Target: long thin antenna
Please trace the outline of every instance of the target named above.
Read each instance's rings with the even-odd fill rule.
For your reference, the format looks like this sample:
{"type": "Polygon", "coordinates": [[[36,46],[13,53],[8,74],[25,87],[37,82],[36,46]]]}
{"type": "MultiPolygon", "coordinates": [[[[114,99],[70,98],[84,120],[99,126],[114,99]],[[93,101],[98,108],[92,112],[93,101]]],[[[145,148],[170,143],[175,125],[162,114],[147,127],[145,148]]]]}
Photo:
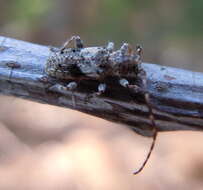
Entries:
{"type": "Polygon", "coordinates": [[[66,48],[73,40],[75,42],[74,46],[75,44],[75,48],[83,48],[83,43],[79,36],[73,36],[65,42],[60,49],[60,53],[61,52],[65,51],[63,50],[66,49],[66,48]]]}
{"type": "MultiPolygon", "coordinates": [[[[147,90],[147,83],[146,72],[144,71],[143,70],[144,74],[143,72],[144,77],[142,83],[143,81],[144,90],[145,88],[144,93],[146,94],[144,94],[147,107],[148,107],[149,118],[151,123],[151,125],[153,129],[153,139],[148,153],[143,163],[139,169],[137,171],[133,172],[133,175],[135,175],[139,173],[143,170],[149,159],[151,155],[154,148],[158,132],[156,125],[154,116],[152,107],[150,99],[150,96],[147,90]]],[[[141,53],[140,54],[141,56],[141,53]]]]}
{"type": "Polygon", "coordinates": [[[133,172],[133,175],[135,175],[139,173],[143,170],[149,159],[154,148],[157,136],[158,132],[157,134],[157,130],[158,129],[154,128],[153,133],[153,140],[149,151],[146,158],[141,166],[137,171],[133,172]]]}

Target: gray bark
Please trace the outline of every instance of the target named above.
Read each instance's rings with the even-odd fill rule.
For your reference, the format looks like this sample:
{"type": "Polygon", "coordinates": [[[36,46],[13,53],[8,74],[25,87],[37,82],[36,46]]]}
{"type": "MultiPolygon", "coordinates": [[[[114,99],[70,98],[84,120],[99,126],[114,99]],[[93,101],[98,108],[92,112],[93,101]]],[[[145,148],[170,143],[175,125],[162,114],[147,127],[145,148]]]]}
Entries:
{"type": "MultiPolygon", "coordinates": [[[[111,92],[104,96],[94,96],[87,98],[91,93],[96,91],[96,85],[94,81],[82,82],[83,87],[79,87],[73,94],[71,91],[64,91],[58,92],[49,88],[57,82],[46,75],[44,68],[45,64],[50,52],[49,47],[4,37],[0,37],[0,93],[5,95],[14,96],[48,104],[70,108],[83,112],[108,120],[124,124],[128,126],[138,133],[145,136],[152,136],[150,122],[148,118],[148,109],[144,100],[143,96],[117,85],[109,86],[111,92]],[[74,97],[75,105],[73,102],[74,97]]],[[[157,126],[159,131],[190,130],[195,130],[202,131],[203,127],[203,73],[194,72],[175,68],[146,63],[141,64],[147,75],[147,90],[150,94],[157,126]]]]}

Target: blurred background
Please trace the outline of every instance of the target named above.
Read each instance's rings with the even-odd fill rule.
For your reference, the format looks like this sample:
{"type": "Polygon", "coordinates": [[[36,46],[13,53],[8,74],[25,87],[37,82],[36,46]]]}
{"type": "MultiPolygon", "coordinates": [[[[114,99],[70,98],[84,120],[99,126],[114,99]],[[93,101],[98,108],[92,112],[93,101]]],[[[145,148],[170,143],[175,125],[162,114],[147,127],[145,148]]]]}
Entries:
{"type": "MultiPolygon", "coordinates": [[[[202,147],[203,139],[203,134],[199,132],[171,132],[159,134],[155,149],[149,162],[143,172],[133,177],[132,172],[140,167],[150,146],[151,139],[139,136],[125,126],[112,123],[74,111],[53,106],[44,105],[11,97],[0,96],[0,189],[46,189],[51,190],[76,189],[128,189],[203,189],[203,151],[202,147]]],[[[199,71],[203,71],[202,61],[203,37],[203,0],[150,0],[64,0],[0,0],[0,35],[46,45],[60,46],[66,39],[73,35],[80,35],[86,46],[95,46],[104,45],[109,41],[114,41],[117,48],[124,42],[128,42],[135,46],[138,42],[144,49],[144,61],[159,64],[199,71]]]]}

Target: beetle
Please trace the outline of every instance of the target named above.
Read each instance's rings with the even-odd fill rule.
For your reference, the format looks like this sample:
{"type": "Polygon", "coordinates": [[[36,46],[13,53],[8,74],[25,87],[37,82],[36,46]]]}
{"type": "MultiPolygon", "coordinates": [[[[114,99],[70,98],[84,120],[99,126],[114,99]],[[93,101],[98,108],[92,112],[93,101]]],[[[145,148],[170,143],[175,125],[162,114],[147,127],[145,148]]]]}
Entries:
{"type": "Polygon", "coordinates": [[[126,88],[132,89],[137,91],[141,91],[144,95],[145,99],[148,109],[149,114],[149,118],[153,132],[153,140],[149,151],[146,158],[141,166],[137,171],[133,173],[135,175],[141,172],[145,166],[153,150],[158,132],[156,125],[152,107],[150,99],[150,95],[147,89],[147,82],[146,75],[145,71],[141,67],[141,58],[143,50],[142,50],[141,46],[137,45],[135,50],[127,43],[123,43],[119,50],[114,50],[114,43],[110,42],[104,47],[90,47],[84,48],[83,42],[79,36],[73,36],[65,42],[60,48],[56,49],[51,49],[51,54],[47,60],[45,70],[48,76],[52,77],[58,80],[72,81],[73,82],[68,82],[66,86],[56,84],[53,88],[58,88],[57,91],[64,90],[69,90],[74,91],[77,87],[77,82],[80,80],[95,80],[99,82],[97,90],[96,95],[100,95],[105,93],[107,86],[104,80],[110,76],[118,78],[118,84],[126,88]],[[137,78],[141,79],[142,83],[141,87],[134,84],[130,84],[128,78],[137,78]],[[71,42],[74,42],[74,47],[70,48],[69,46],[71,42]]]}
{"type": "MultiPolygon", "coordinates": [[[[79,36],[74,36],[66,41],[62,47],[57,50],[52,50],[51,54],[47,61],[45,70],[48,75],[57,79],[70,80],[93,80],[104,81],[105,77],[111,76],[118,77],[120,85],[126,87],[130,87],[128,80],[126,78],[130,77],[135,76],[139,73],[141,61],[141,47],[137,45],[136,51],[133,51],[130,45],[125,42],[118,51],[114,51],[114,42],[109,42],[106,47],[83,48],[84,46],[82,41],[79,36]],[[75,41],[75,48],[67,48],[71,41],[75,41]]],[[[101,82],[98,86],[98,94],[105,92],[106,88],[106,84],[101,82]]],[[[66,85],[70,90],[70,87],[77,87],[76,82],[72,82],[66,85]]]]}

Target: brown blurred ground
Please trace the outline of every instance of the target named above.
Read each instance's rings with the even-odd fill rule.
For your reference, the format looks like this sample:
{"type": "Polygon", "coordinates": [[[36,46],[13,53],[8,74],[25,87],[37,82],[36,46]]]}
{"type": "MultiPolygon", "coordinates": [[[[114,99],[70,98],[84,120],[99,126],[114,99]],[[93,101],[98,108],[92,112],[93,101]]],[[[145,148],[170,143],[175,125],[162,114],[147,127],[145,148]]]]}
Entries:
{"type": "Polygon", "coordinates": [[[15,189],[45,189],[49,190],[78,189],[110,189],[115,190],[146,189],[202,189],[203,183],[203,151],[202,147],[203,139],[203,134],[196,132],[179,132],[163,133],[159,134],[156,146],[151,159],[142,173],[136,176],[132,175],[133,170],[137,169],[143,161],[152,139],[141,137],[130,130],[125,126],[118,125],[74,111],[57,107],[35,103],[11,97],[0,96],[0,102],[1,107],[0,114],[0,189],[6,190],[15,189]]]}

